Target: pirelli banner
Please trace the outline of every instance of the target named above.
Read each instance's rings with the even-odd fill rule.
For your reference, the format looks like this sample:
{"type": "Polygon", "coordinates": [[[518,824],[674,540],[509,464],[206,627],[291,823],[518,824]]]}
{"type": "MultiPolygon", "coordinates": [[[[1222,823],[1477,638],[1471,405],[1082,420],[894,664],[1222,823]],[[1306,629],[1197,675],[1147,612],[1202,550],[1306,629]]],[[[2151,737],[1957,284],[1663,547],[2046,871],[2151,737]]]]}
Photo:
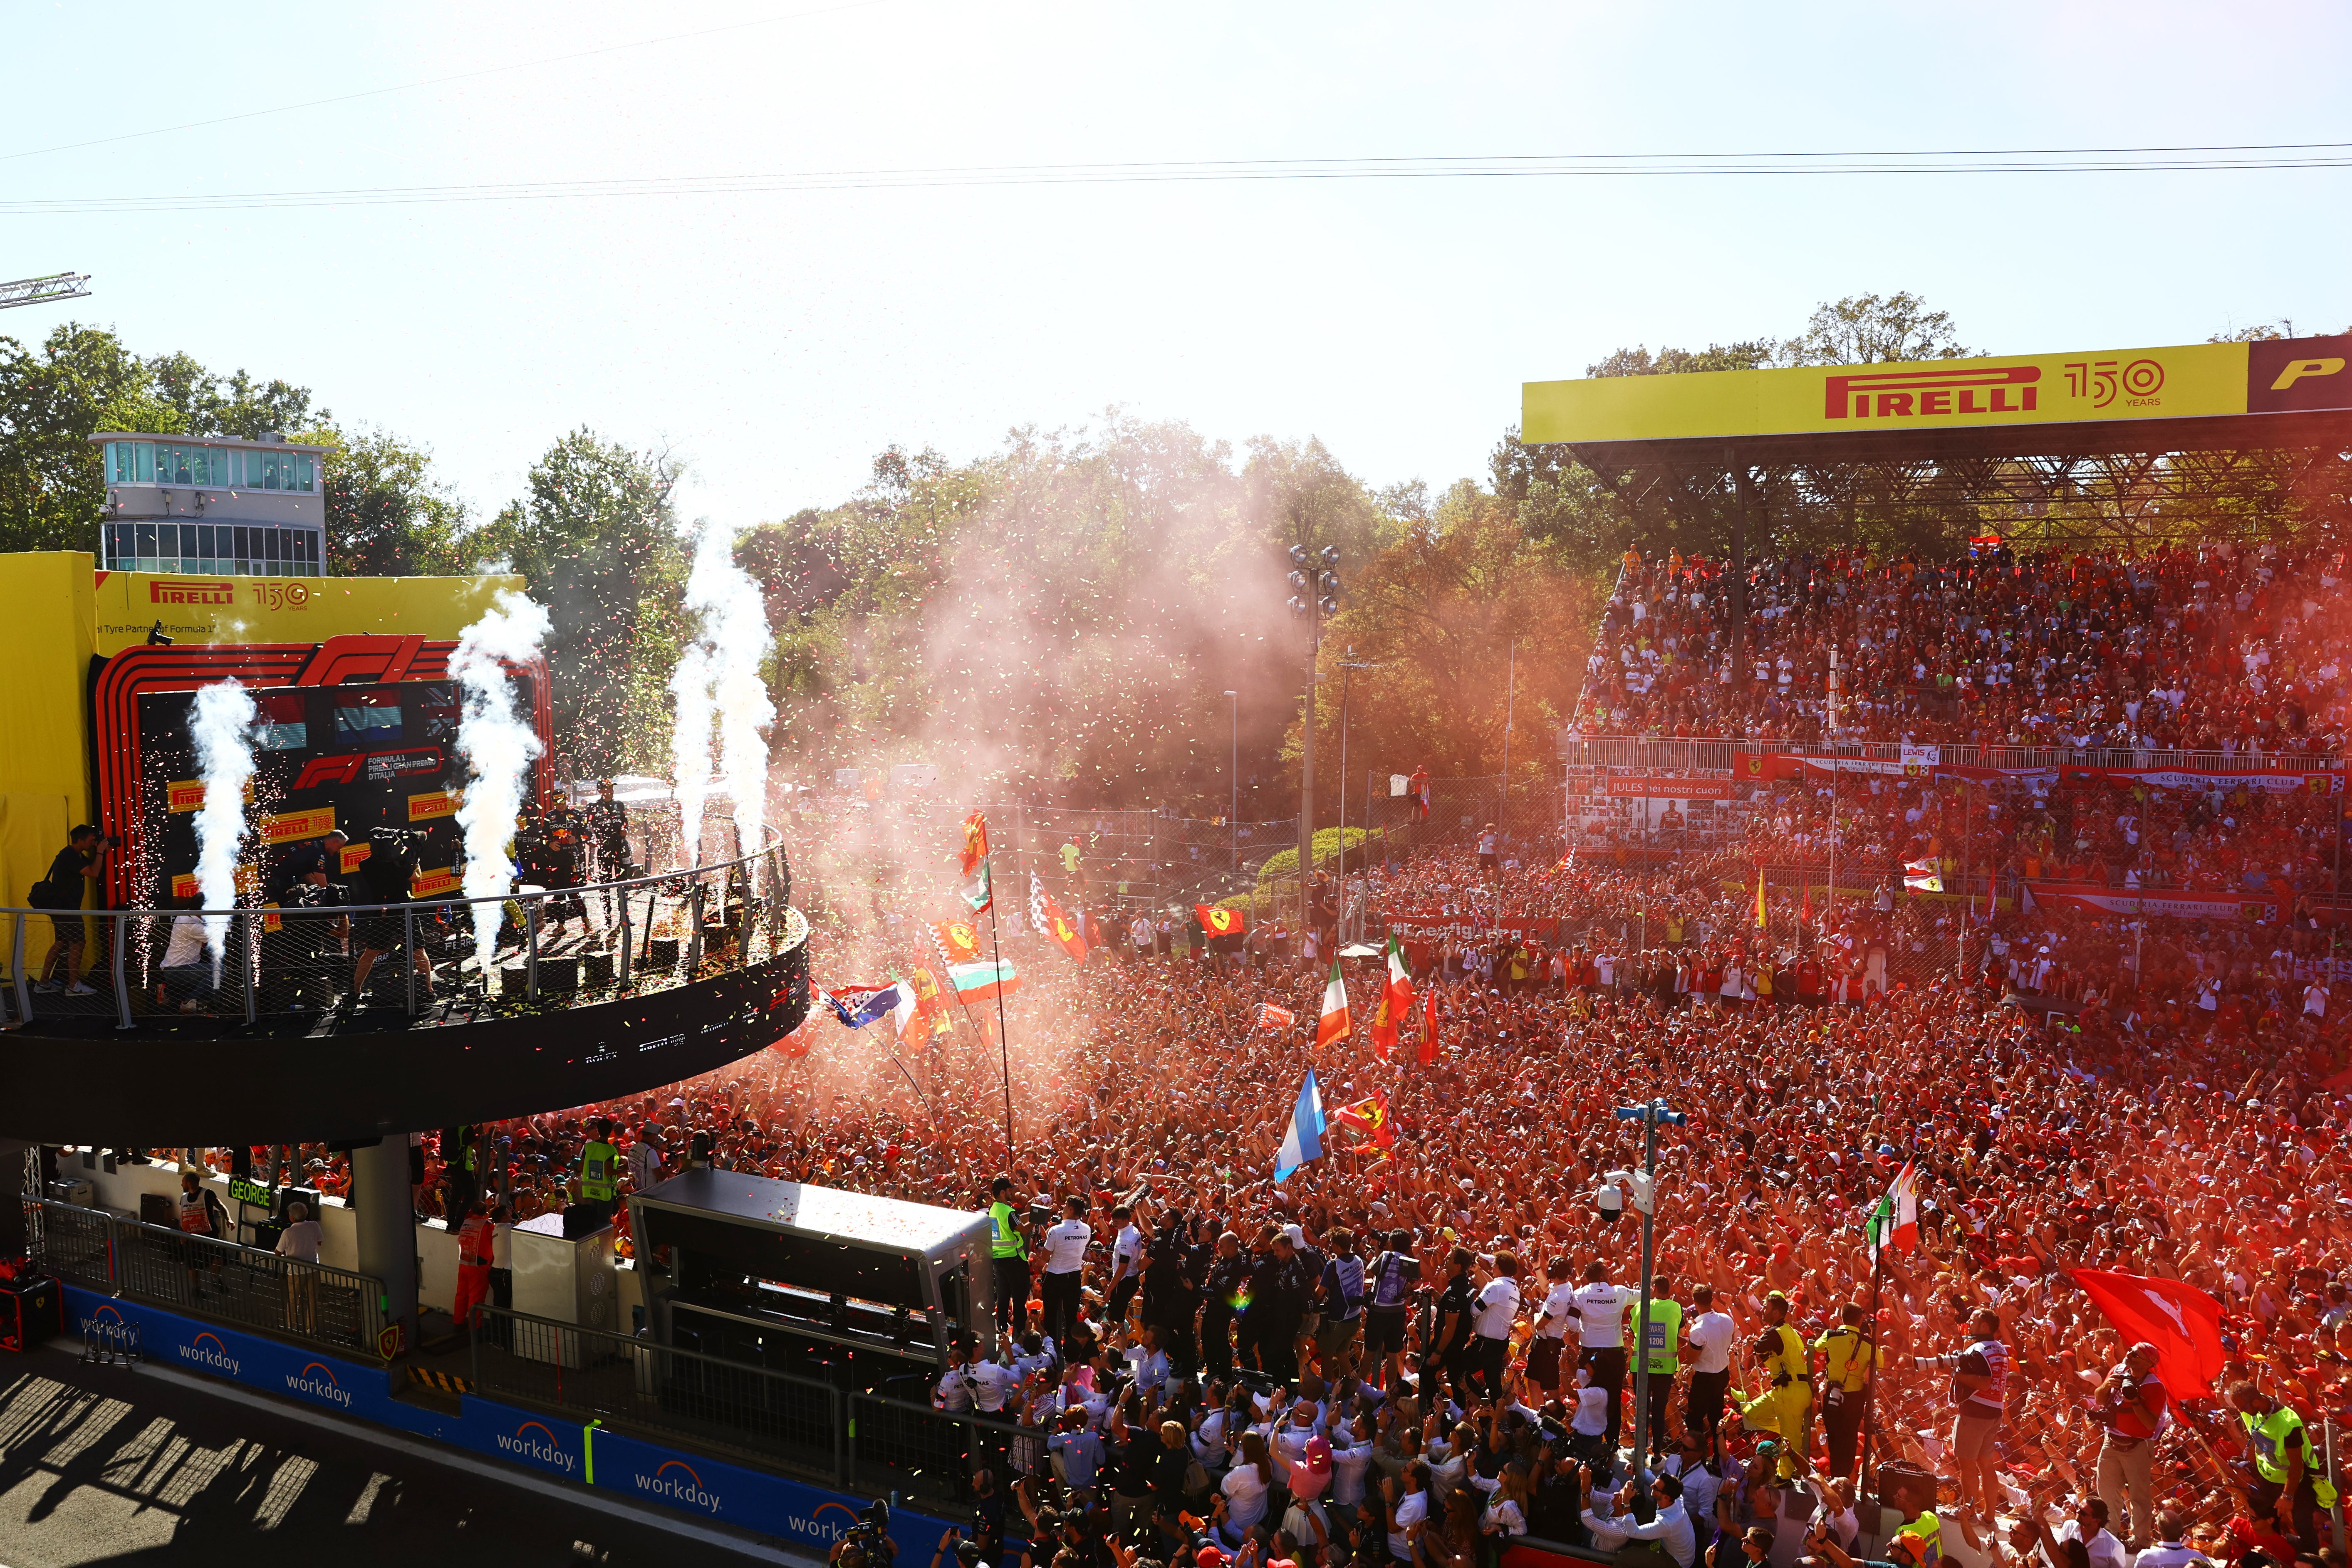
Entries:
{"type": "Polygon", "coordinates": [[[1523,387],[1522,439],[1530,443],[1612,443],[2084,423],[2352,410],[2352,335],[2070,353],[1528,382],[1523,387]]]}

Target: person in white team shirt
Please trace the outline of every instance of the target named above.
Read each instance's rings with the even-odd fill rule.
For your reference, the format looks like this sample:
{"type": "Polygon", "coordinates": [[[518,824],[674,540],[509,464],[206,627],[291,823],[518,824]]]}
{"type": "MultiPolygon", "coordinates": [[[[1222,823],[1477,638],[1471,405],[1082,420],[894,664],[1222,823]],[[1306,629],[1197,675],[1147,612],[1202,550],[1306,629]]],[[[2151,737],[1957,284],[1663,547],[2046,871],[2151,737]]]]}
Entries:
{"type": "Polygon", "coordinates": [[[1627,1364],[1623,1340],[1624,1312],[1639,1301],[1639,1292],[1608,1282],[1606,1265],[1595,1260],[1586,1268],[1587,1283],[1575,1292],[1571,1303],[1579,1321],[1581,1349],[1579,1364],[1590,1370],[1591,1385],[1605,1390],[1608,1397],[1606,1440],[1612,1448],[1616,1445],[1622,1423],[1622,1399],[1627,1364]]]}
{"type": "Polygon", "coordinates": [[[1565,1257],[1555,1257],[1545,1266],[1549,1288],[1537,1317],[1528,1353],[1528,1377],[1547,1394],[1558,1394],[1561,1382],[1560,1364],[1566,1333],[1574,1317],[1573,1302],[1576,1288],[1570,1281],[1571,1266],[1565,1257]]]}
{"type": "Polygon", "coordinates": [[[1707,1446],[1724,1418],[1724,1404],[1731,1385],[1731,1346],[1740,1333],[1728,1313],[1715,1310],[1715,1286],[1691,1287],[1691,1315],[1682,1322],[1682,1354],[1691,1370],[1691,1385],[1682,1396],[1682,1420],[1700,1446],[1707,1446]]]}
{"type": "Polygon", "coordinates": [[[1484,1379],[1486,1397],[1500,1402],[1504,1394],[1504,1375],[1508,1357],[1510,1335],[1519,1304],[1518,1265],[1516,1254],[1507,1251],[1494,1255],[1490,1267],[1486,1260],[1480,1259],[1475,1276],[1480,1283],[1473,1315],[1472,1375],[1484,1379]]]}
{"type": "Polygon", "coordinates": [[[1112,1218],[1117,1228],[1112,1246],[1112,1271],[1107,1312],[1107,1322],[1115,1325],[1125,1322],[1128,1307],[1139,1288],[1144,1251],[1144,1237],[1133,1221],[1133,1209],[1126,1203],[1113,1207],[1112,1218]]]}
{"type": "Polygon", "coordinates": [[[1045,1332],[1058,1346],[1070,1343],[1078,1312],[1086,1250],[1092,1241],[1092,1230],[1084,1218],[1087,1206],[1085,1198],[1074,1196],[1066,1201],[1066,1219],[1046,1230],[1044,1237],[1045,1258],[1041,1293],[1045,1332]]]}
{"type": "Polygon", "coordinates": [[[1732,1317],[1713,1308],[1714,1291],[1710,1285],[1700,1284],[1693,1290],[1692,1313],[1685,1324],[1683,1342],[1691,1375],[1685,1396],[1685,1419],[1687,1429],[1704,1448],[1724,1416],[1730,1375],[1730,1355],[1738,1333],[1732,1317]]]}

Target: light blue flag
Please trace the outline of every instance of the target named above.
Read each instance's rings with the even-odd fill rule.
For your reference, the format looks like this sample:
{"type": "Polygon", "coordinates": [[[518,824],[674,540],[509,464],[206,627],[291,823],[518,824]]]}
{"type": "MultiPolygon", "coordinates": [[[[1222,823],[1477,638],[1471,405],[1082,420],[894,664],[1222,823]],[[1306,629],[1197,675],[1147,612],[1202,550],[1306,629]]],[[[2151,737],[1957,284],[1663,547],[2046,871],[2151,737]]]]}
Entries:
{"type": "Polygon", "coordinates": [[[1278,1154],[1273,1180],[1280,1184],[1300,1166],[1321,1156],[1326,1122],[1314,1074],[1310,1068],[1307,1072],[1278,1154]]]}

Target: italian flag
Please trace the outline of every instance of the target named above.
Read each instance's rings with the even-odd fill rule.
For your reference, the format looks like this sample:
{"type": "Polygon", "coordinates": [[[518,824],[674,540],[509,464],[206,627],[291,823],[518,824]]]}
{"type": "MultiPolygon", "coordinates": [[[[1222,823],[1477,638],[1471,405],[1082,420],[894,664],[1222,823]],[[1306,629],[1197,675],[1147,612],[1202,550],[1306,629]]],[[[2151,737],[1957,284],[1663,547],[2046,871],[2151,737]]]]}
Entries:
{"type": "Polygon", "coordinates": [[[1012,964],[993,959],[951,966],[948,974],[961,1002],[971,1003],[1013,993],[1020,988],[1021,978],[1012,964]]]}
{"type": "Polygon", "coordinates": [[[1915,1167],[1906,1161],[1875,1210],[1870,1223],[1870,1239],[1874,1254],[1881,1245],[1891,1245],[1901,1253],[1916,1252],[1918,1243],[1916,1176],[1915,1167]]]}
{"type": "Polygon", "coordinates": [[[1339,964],[1336,958],[1332,964],[1323,999],[1317,1032],[1316,1045],[1319,1048],[1349,1036],[1351,1032],[1348,1000],[1339,964]]]}

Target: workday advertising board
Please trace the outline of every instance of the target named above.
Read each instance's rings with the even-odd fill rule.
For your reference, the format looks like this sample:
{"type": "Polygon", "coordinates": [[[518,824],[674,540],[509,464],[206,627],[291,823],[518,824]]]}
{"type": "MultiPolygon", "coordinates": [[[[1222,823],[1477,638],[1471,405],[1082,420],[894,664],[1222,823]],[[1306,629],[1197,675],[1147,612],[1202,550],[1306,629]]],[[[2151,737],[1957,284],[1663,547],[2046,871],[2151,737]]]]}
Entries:
{"type": "MultiPolygon", "coordinates": [[[[355,1417],[529,1469],[569,1483],[591,1487],[781,1540],[819,1556],[853,1524],[868,1500],[829,1489],[467,1395],[456,1416],[393,1399],[386,1367],[326,1355],[222,1328],[155,1308],[69,1286],[66,1291],[68,1321],[87,1337],[100,1323],[135,1325],[149,1363],[229,1382],[344,1417],[355,1417]]],[[[947,1521],[894,1509],[890,1532],[902,1561],[921,1562],[949,1525],[947,1521]]]]}

